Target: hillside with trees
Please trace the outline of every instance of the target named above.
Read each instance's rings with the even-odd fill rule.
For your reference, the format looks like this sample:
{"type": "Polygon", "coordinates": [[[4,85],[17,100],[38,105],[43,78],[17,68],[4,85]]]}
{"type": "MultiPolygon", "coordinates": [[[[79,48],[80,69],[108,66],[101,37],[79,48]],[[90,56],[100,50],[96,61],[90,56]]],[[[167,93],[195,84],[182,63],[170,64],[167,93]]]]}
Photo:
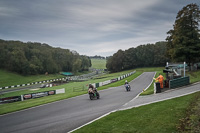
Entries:
{"type": "Polygon", "coordinates": [[[98,55],[100,56],[96,55],[94,56],[90,56],[91,59],[105,59],[105,57],[98,55]]]}
{"type": "Polygon", "coordinates": [[[81,71],[88,70],[89,67],[91,67],[91,61],[89,57],[80,55],[75,51],[71,51],[67,49],[56,48],[52,47],[47,44],[43,44],[35,42],[29,42],[25,43],[20,41],[10,41],[0,40],[0,69],[8,70],[9,71],[14,72],[25,75],[31,75],[48,73],[50,74],[57,73],[61,71],[65,71],[76,72],[81,71]]]}
{"type": "Polygon", "coordinates": [[[124,70],[136,68],[141,67],[153,67],[164,66],[168,60],[166,57],[165,52],[166,54],[166,42],[156,42],[158,43],[154,44],[141,45],[135,48],[129,48],[129,49],[124,51],[122,50],[118,50],[118,52],[114,54],[114,55],[107,59],[107,63],[106,66],[108,70],[112,72],[116,72],[124,70]]]}

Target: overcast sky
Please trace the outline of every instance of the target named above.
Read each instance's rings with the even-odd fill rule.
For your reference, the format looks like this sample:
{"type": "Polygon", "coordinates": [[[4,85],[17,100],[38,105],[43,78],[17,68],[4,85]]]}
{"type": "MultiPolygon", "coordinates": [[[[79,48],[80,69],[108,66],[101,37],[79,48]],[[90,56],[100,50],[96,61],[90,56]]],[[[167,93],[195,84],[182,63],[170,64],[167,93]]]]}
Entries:
{"type": "Polygon", "coordinates": [[[172,29],[178,11],[188,4],[193,3],[200,5],[200,0],[0,0],[0,39],[9,40],[19,40],[25,42],[29,41],[34,42],[46,43],[54,47],[58,47],[77,51],[79,54],[91,56],[95,55],[108,56],[112,55],[120,49],[125,50],[142,44],[153,43],[160,41],[164,41],[167,35],[166,32],[172,29]]]}

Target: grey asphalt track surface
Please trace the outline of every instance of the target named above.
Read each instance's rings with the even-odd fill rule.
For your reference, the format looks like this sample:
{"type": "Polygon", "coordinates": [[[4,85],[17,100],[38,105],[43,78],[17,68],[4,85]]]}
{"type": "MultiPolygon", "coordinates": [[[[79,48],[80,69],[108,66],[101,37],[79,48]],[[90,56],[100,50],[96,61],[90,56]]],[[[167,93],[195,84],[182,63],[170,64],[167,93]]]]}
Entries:
{"type": "Polygon", "coordinates": [[[174,89],[170,89],[170,90],[164,92],[151,95],[144,96],[140,96],[135,99],[134,99],[129,102],[124,106],[119,109],[119,110],[123,110],[135,107],[137,107],[149,104],[158,102],[171,99],[178,97],[184,96],[190,94],[200,91],[200,82],[190,85],[174,89]]]}
{"type": "Polygon", "coordinates": [[[76,97],[56,102],[40,106],[25,110],[5,115],[0,116],[0,132],[3,133],[61,133],[65,133],[74,129],[99,117],[107,113],[120,108],[127,103],[137,96],[144,89],[151,83],[155,73],[153,72],[145,72],[137,78],[130,82],[131,89],[130,93],[126,91],[124,86],[110,88],[105,90],[99,91],[100,95],[100,100],[90,100],[88,95],[83,95],[76,97]]]}

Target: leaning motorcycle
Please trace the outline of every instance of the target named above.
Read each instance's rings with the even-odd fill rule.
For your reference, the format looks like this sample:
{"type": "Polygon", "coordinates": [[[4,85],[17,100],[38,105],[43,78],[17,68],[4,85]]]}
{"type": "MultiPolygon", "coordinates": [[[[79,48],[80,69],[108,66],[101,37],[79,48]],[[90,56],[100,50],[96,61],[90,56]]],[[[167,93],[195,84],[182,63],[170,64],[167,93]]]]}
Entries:
{"type": "Polygon", "coordinates": [[[126,91],[130,91],[131,89],[130,85],[129,84],[125,84],[126,91]]]}
{"type": "Polygon", "coordinates": [[[89,87],[88,92],[90,100],[97,99],[101,98],[100,97],[100,95],[97,91],[97,87],[94,91],[91,87],[90,89],[89,87]]]}

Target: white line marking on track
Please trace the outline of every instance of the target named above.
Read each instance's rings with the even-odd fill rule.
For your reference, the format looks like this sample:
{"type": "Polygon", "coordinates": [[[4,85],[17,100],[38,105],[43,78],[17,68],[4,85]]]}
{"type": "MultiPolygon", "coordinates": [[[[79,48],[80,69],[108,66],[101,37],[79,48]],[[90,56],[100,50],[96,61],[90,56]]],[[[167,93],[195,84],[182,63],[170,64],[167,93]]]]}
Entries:
{"type": "Polygon", "coordinates": [[[157,100],[150,102],[146,103],[133,106],[121,109],[118,110],[125,110],[138,107],[150,104],[159,102],[172,99],[175,98],[181,97],[184,96],[195,93],[195,92],[199,92],[200,90],[195,90],[197,91],[194,91],[180,95],[176,96],[163,99],[159,100],[157,100]]]}
{"type": "MultiPolygon", "coordinates": [[[[133,101],[139,97],[139,95],[144,91],[141,91],[138,95],[128,102],[123,105],[124,106],[125,106],[129,103],[133,101]]],[[[153,78],[151,82],[144,90],[147,90],[152,83],[153,82],[153,78]]],[[[155,71],[154,78],[156,73],[155,71]]]]}
{"type": "MultiPolygon", "coordinates": [[[[117,111],[120,111],[120,109],[116,109],[116,110],[111,111],[93,120],[85,124],[70,131],[67,133],[71,133],[87,125],[91,124],[91,123],[96,121],[106,116],[108,116],[108,115],[117,111]]],[[[136,100],[136,97],[137,97],[143,92],[140,93],[134,98],[131,100],[132,102],[135,98],[136,100]]],[[[144,74],[143,72],[142,74],[133,80],[131,82],[140,77],[140,76],[144,74]]],[[[148,87],[146,89],[149,87],[153,81],[152,79],[152,82],[151,82],[149,86],[148,84],[148,87]]],[[[128,104],[130,101],[124,104],[123,106],[125,106],[125,104],[128,104]]],[[[155,72],[154,77],[156,73],[157,72],[155,72]]]]}

